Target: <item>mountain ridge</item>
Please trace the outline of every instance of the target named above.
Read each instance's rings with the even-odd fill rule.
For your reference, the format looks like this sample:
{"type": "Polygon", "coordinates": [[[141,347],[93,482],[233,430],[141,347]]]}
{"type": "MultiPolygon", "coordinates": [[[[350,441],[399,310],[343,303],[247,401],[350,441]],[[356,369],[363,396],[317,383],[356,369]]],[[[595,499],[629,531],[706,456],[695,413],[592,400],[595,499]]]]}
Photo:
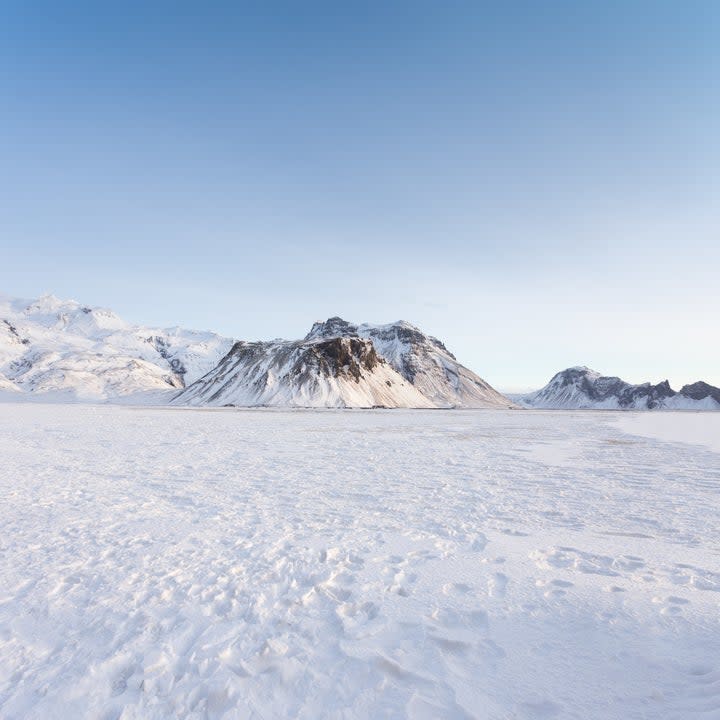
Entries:
{"type": "Polygon", "coordinates": [[[61,299],[49,294],[30,301],[0,295],[0,394],[3,399],[84,402],[134,402],[211,404],[280,405],[318,407],[513,407],[512,402],[458,362],[439,339],[427,335],[407,321],[378,325],[350,323],[336,316],[316,323],[302,340],[250,342],[177,327],[162,329],[128,323],[111,310],[61,299]],[[230,378],[224,375],[232,364],[234,369],[230,378]]]}
{"type": "Polygon", "coordinates": [[[668,382],[631,384],[618,377],[605,376],[585,366],[575,366],[557,373],[545,387],[534,392],[505,396],[459,362],[441,341],[404,320],[382,325],[352,323],[336,315],[315,323],[301,340],[242,341],[212,333],[175,327],[162,329],[128,323],[111,310],[46,295],[31,301],[0,295],[0,399],[99,402],[145,402],[181,404],[281,405],[308,407],[371,407],[502,408],[515,407],[572,409],[720,410],[720,389],[702,381],[686,384],[677,392],[668,382]]]}
{"type": "Polygon", "coordinates": [[[512,396],[522,407],[551,409],[701,410],[720,410],[720,389],[702,381],[684,385],[679,391],[675,391],[667,380],[655,384],[649,383],[631,384],[615,376],[605,376],[585,366],[574,366],[556,373],[545,387],[531,393],[512,396]]]}

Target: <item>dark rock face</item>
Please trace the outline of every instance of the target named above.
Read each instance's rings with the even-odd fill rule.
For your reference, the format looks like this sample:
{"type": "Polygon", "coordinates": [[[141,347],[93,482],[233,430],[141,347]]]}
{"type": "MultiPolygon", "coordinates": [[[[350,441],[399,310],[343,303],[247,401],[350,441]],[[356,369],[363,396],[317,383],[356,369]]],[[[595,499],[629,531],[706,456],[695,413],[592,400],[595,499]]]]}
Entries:
{"type": "Polygon", "coordinates": [[[308,350],[316,359],[318,369],[322,372],[335,377],[345,376],[352,377],[358,383],[364,370],[371,371],[380,363],[385,361],[379,358],[371,341],[353,337],[336,338],[316,343],[310,346],[308,350]]]}
{"type": "Polygon", "coordinates": [[[30,341],[26,338],[21,338],[15,326],[7,320],[3,320],[3,322],[7,328],[11,336],[13,337],[15,341],[20,343],[24,345],[28,345],[30,341]]]}
{"type": "Polygon", "coordinates": [[[610,397],[621,395],[627,388],[627,384],[618,377],[601,377],[593,381],[585,375],[580,383],[582,388],[589,398],[595,401],[602,401],[610,397]]]}
{"type": "Polygon", "coordinates": [[[162,358],[166,360],[175,374],[179,376],[182,381],[182,385],[184,385],[184,380],[183,378],[187,371],[185,367],[179,359],[171,357],[168,344],[162,337],[156,336],[151,336],[145,340],[154,347],[162,358]]]}
{"type": "Polygon", "coordinates": [[[720,404],[720,389],[707,383],[702,381],[699,381],[695,383],[683,386],[680,391],[680,395],[695,400],[703,400],[709,396],[718,403],[720,404]]]}
{"type": "Polygon", "coordinates": [[[618,400],[620,407],[624,407],[637,406],[638,402],[644,403],[648,409],[656,409],[663,406],[663,400],[676,396],[676,392],[670,387],[669,382],[666,380],[656,385],[652,385],[647,383],[637,386],[628,385],[619,395],[618,400]]]}

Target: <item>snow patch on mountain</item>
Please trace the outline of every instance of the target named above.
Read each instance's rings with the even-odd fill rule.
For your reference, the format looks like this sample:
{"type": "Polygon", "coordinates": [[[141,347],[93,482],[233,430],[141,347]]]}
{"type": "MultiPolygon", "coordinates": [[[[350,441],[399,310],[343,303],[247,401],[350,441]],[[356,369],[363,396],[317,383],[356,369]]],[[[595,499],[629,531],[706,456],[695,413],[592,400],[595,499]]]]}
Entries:
{"type": "Polygon", "coordinates": [[[7,378],[4,374],[0,374],[0,392],[18,393],[22,392],[20,388],[13,382],[7,378]]]}

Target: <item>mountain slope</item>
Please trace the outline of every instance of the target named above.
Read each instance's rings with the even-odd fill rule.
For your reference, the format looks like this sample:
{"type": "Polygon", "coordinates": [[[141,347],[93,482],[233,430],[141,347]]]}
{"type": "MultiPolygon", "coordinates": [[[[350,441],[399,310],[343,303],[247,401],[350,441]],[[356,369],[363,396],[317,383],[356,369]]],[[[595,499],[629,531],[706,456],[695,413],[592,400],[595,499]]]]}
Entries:
{"type": "Polygon", "coordinates": [[[720,409],[720,389],[702,381],[699,381],[695,383],[686,385],[682,387],[678,394],[677,400],[681,400],[693,401],[699,405],[706,406],[706,409],[720,409]]]}
{"type": "Polygon", "coordinates": [[[394,369],[437,407],[506,408],[513,404],[477,375],[460,364],[455,357],[438,339],[423,333],[416,327],[405,321],[384,325],[367,324],[355,325],[335,316],[322,323],[315,323],[305,340],[323,337],[343,336],[365,338],[371,340],[376,350],[394,369]]]}
{"type": "Polygon", "coordinates": [[[238,342],[213,370],[182,392],[173,400],[173,404],[314,407],[433,407],[432,403],[401,376],[376,352],[371,341],[355,337],[320,338],[302,341],[238,342]]]}
{"type": "Polygon", "coordinates": [[[456,360],[440,341],[404,321],[382,326],[351,324],[337,317],[315,325],[303,340],[253,343],[233,341],[215,334],[174,328],[163,330],[131,325],[111,311],[47,295],[29,302],[0,296],[0,394],[5,398],[74,401],[148,401],[179,404],[281,405],[319,407],[512,407],[512,403],[456,360]]]}
{"type": "Polygon", "coordinates": [[[161,330],[131,325],[109,310],[84,306],[74,301],[64,301],[48,294],[31,302],[0,296],[0,391],[43,398],[98,401],[142,396],[167,398],[211,369],[232,345],[232,340],[212,333],[175,329],[161,330]]]}
{"type": "Polygon", "coordinates": [[[586,367],[582,366],[566,369],[556,374],[545,387],[536,392],[517,397],[518,403],[525,407],[567,409],[580,409],[585,408],[604,409],[667,410],[677,409],[720,410],[720,390],[703,382],[686,385],[678,392],[672,389],[667,380],[655,385],[648,383],[633,385],[617,377],[608,377],[586,367]]]}
{"type": "Polygon", "coordinates": [[[459,363],[438,340],[424,334],[409,323],[401,322],[385,326],[354,325],[336,316],[324,322],[315,323],[304,339],[298,341],[238,342],[215,369],[182,392],[173,400],[173,404],[211,405],[331,407],[509,407],[513,404],[459,363]]]}

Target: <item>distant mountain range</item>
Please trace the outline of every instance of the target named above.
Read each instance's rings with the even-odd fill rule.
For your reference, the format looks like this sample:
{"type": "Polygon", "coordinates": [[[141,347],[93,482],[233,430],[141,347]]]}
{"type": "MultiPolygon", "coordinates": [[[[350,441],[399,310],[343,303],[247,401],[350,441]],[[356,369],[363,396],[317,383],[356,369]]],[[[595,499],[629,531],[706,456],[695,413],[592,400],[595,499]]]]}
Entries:
{"type": "Polygon", "coordinates": [[[583,366],[569,368],[556,374],[545,387],[535,392],[522,395],[512,395],[516,402],[524,407],[553,409],[583,409],[686,410],[720,410],[720,389],[701,381],[684,386],[678,391],[673,390],[667,380],[657,384],[646,383],[635,385],[628,383],[617,377],[609,377],[583,366]]]}
{"type": "Polygon", "coordinates": [[[694,409],[720,410],[720,390],[701,381],[674,391],[668,383],[632,385],[614,377],[605,377],[585,367],[570,368],[559,373],[540,391],[506,397],[458,361],[442,342],[403,320],[386,325],[354,324],[337,317],[316,323],[302,340],[259,342],[239,341],[212,333],[178,328],[161,329],[129,324],[112,312],[47,295],[31,302],[0,296],[0,399],[101,402],[147,402],[177,405],[323,407],[498,408],[694,409]]]}
{"type": "Polygon", "coordinates": [[[131,325],[107,309],[93,308],[47,295],[31,302],[0,296],[0,393],[4,398],[102,402],[146,402],[199,405],[330,407],[467,407],[508,408],[514,404],[469,370],[460,364],[441,342],[404,321],[385,326],[353,325],[337,317],[315,324],[304,339],[296,341],[243,342],[211,333],[176,328],[162,329],[131,325]]]}

